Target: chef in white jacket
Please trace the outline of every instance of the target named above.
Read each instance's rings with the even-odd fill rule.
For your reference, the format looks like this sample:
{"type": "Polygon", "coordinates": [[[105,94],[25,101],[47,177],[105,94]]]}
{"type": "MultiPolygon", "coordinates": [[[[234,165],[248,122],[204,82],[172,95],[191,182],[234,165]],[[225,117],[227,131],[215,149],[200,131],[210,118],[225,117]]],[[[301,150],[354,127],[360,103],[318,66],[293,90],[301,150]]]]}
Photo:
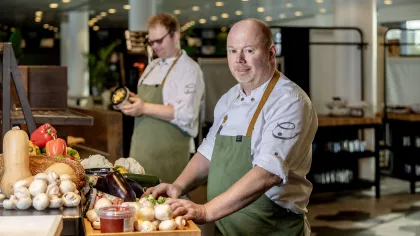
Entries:
{"type": "Polygon", "coordinates": [[[132,93],[130,98],[131,104],[123,106],[121,110],[124,114],[136,117],[131,143],[130,156],[135,159],[144,167],[146,174],[158,176],[163,182],[172,183],[181,173],[190,159],[190,147],[192,138],[196,137],[198,133],[200,109],[204,101],[204,85],[203,74],[198,64],[180,48],[180,26],[176,18],[169,14],[163,13],[151,17],[148,21],[148,43],[159,58],[154,60],[148,65],[139,81],[137,95],[132,93]]]}

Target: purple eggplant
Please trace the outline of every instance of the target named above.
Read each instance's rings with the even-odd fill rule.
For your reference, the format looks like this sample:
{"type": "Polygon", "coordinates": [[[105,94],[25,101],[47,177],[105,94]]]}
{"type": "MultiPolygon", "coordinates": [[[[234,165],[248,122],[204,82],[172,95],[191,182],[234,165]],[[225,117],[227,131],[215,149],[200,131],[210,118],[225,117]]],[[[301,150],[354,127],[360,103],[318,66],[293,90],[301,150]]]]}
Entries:
{"type": "Polygon", "coordinates": [[[106,175],[106,178],[108,185],[109,190],[111,195],[118,197],[119,197],[125,201],[123,202],[135,202],[136,200],[136,194],[125,178],[121,175],[121,173],[117,171],[113,171],[106,175]]]}
{"type": "Polygon", "coordinates": [[[130,186],[131,186],[135,193],[137,198],[141,198],[141,197],[143,194],[144,193],[143,188],[140,184],[136,182],[136,181],[126,177],[126,179],[130,186]]]}

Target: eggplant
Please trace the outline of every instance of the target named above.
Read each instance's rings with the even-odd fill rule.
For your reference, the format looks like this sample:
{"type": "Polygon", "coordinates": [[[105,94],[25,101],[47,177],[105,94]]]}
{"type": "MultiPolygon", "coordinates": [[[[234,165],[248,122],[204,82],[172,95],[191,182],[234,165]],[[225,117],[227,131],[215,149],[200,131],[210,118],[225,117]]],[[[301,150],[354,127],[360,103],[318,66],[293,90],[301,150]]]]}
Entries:
{"type": "Polygon", "coordinates": [[[126,179],[127,181],[134,191],[136,195],[136,198],[141,198],[141,197],[143,194],[144,193],[143,188],[141,185],[134,180],[126,177],[126,179]]]}
{"type": "Polygon", "coordinates": [[[127,180],[122,176],[120,172],[116,171],[113,171],[106,175],[106,180],[108,184],[108,187],[111,195],[118,197],[124,200],[124,202],[135,202],[136,200],[136,194],[133,189],[129,184],[127,180]]]}
{"type": "Polygon", "coordinates": [[[106,178],[102,176],[89,176],[89,182],[93,188],[95,188],[100,191],[106,193],[111,194],[110,192],[106,178]]]}

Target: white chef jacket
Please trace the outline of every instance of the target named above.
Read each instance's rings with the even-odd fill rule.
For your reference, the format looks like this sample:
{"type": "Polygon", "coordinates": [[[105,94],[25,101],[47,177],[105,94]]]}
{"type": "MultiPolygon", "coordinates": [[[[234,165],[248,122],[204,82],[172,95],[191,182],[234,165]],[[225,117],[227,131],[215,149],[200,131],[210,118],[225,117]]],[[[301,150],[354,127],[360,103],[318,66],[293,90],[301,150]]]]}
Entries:
{"type": "MultiPolygon", "coordinates": [[[[280,177],[283,182],[278,186],[274,186],[265,193],[272,201],[286,209],[298,214],[307,213],[307,206],[312,189],[312,185],[305,177],[310,170],[312,157],[312,144],[318,125],[317,115],[315,109],[306,93],[282,74],[263,108],[256,122],[251,139],[251,153],[253,157],[252,166],[258,166],[280,177]]],[[[198,149],[207,159],[211,160],[217,132],[226,114],[228,117],[221,130],[219,135],[230,136],[245,135],[252,118],[258,105],[269,82],[268,81],[251,92],[249,96],[244,93],[238,84],[221,97],[215,108],[214,115],[214,122],[208,134],[198,149]]]]}
{"type": "MultiPolygon", "coordinates": [[[[181,129],[193,137],[196,137],[198,133],[199,121],[199,115],[201,112],[201,117],[204,117],[204,82],[202,70],[196,62],[188,56],[186,52],[182,49],[182,54],[175,65],[170,72],[163,86],[163,101],[164,105],[172,105],[174,108],[174,119],[170,122],[176,125],[181,129]]],[[[144,72],[139,80],[139,84],[154,85],[162,83],[165,76],[176,58],[176,56],[165,60],[159,58],[154,60],[146,67],[144,72]],[[152,67],[153,69],[145,80],[144,77],[151,69],[152,67]]]]}

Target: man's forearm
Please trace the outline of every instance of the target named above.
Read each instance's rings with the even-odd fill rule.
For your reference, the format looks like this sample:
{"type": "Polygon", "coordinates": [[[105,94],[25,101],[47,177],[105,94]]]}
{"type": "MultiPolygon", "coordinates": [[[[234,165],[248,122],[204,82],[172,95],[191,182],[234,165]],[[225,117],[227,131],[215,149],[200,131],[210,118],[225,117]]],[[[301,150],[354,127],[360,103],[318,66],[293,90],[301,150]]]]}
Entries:
{"type": "Polygon", "coordinates": [[[169,105],[156,104],[148,103],[144,103],[143,113],[146,115],[153,116],[153,117],[167,121],[172,121],[174,118],[174,110],[173,106],[169,105]]]}
{"type": "Polygon", "coordinates": [[[243,208],[244,208],[256,200],[272,187],[276,185],[280,184],[281,180],[279,176],[274,175],[260,167],[255,167],[233,185],[226,191],[209,202],[205,204],[208,219],[206,221],[215,221],[222,218],[243,208]]]}
{"type": "Polygon", "coordinates": [[[190,191],[194,189],[206,181],[208,176],[210,165],[210,161],[204,156],[201,153],[197,152],[189,162],[188,164],[181,174],[176,180],[173,184],[178,186],[183,189],[182,195],[183,195],[190,191]]]}

